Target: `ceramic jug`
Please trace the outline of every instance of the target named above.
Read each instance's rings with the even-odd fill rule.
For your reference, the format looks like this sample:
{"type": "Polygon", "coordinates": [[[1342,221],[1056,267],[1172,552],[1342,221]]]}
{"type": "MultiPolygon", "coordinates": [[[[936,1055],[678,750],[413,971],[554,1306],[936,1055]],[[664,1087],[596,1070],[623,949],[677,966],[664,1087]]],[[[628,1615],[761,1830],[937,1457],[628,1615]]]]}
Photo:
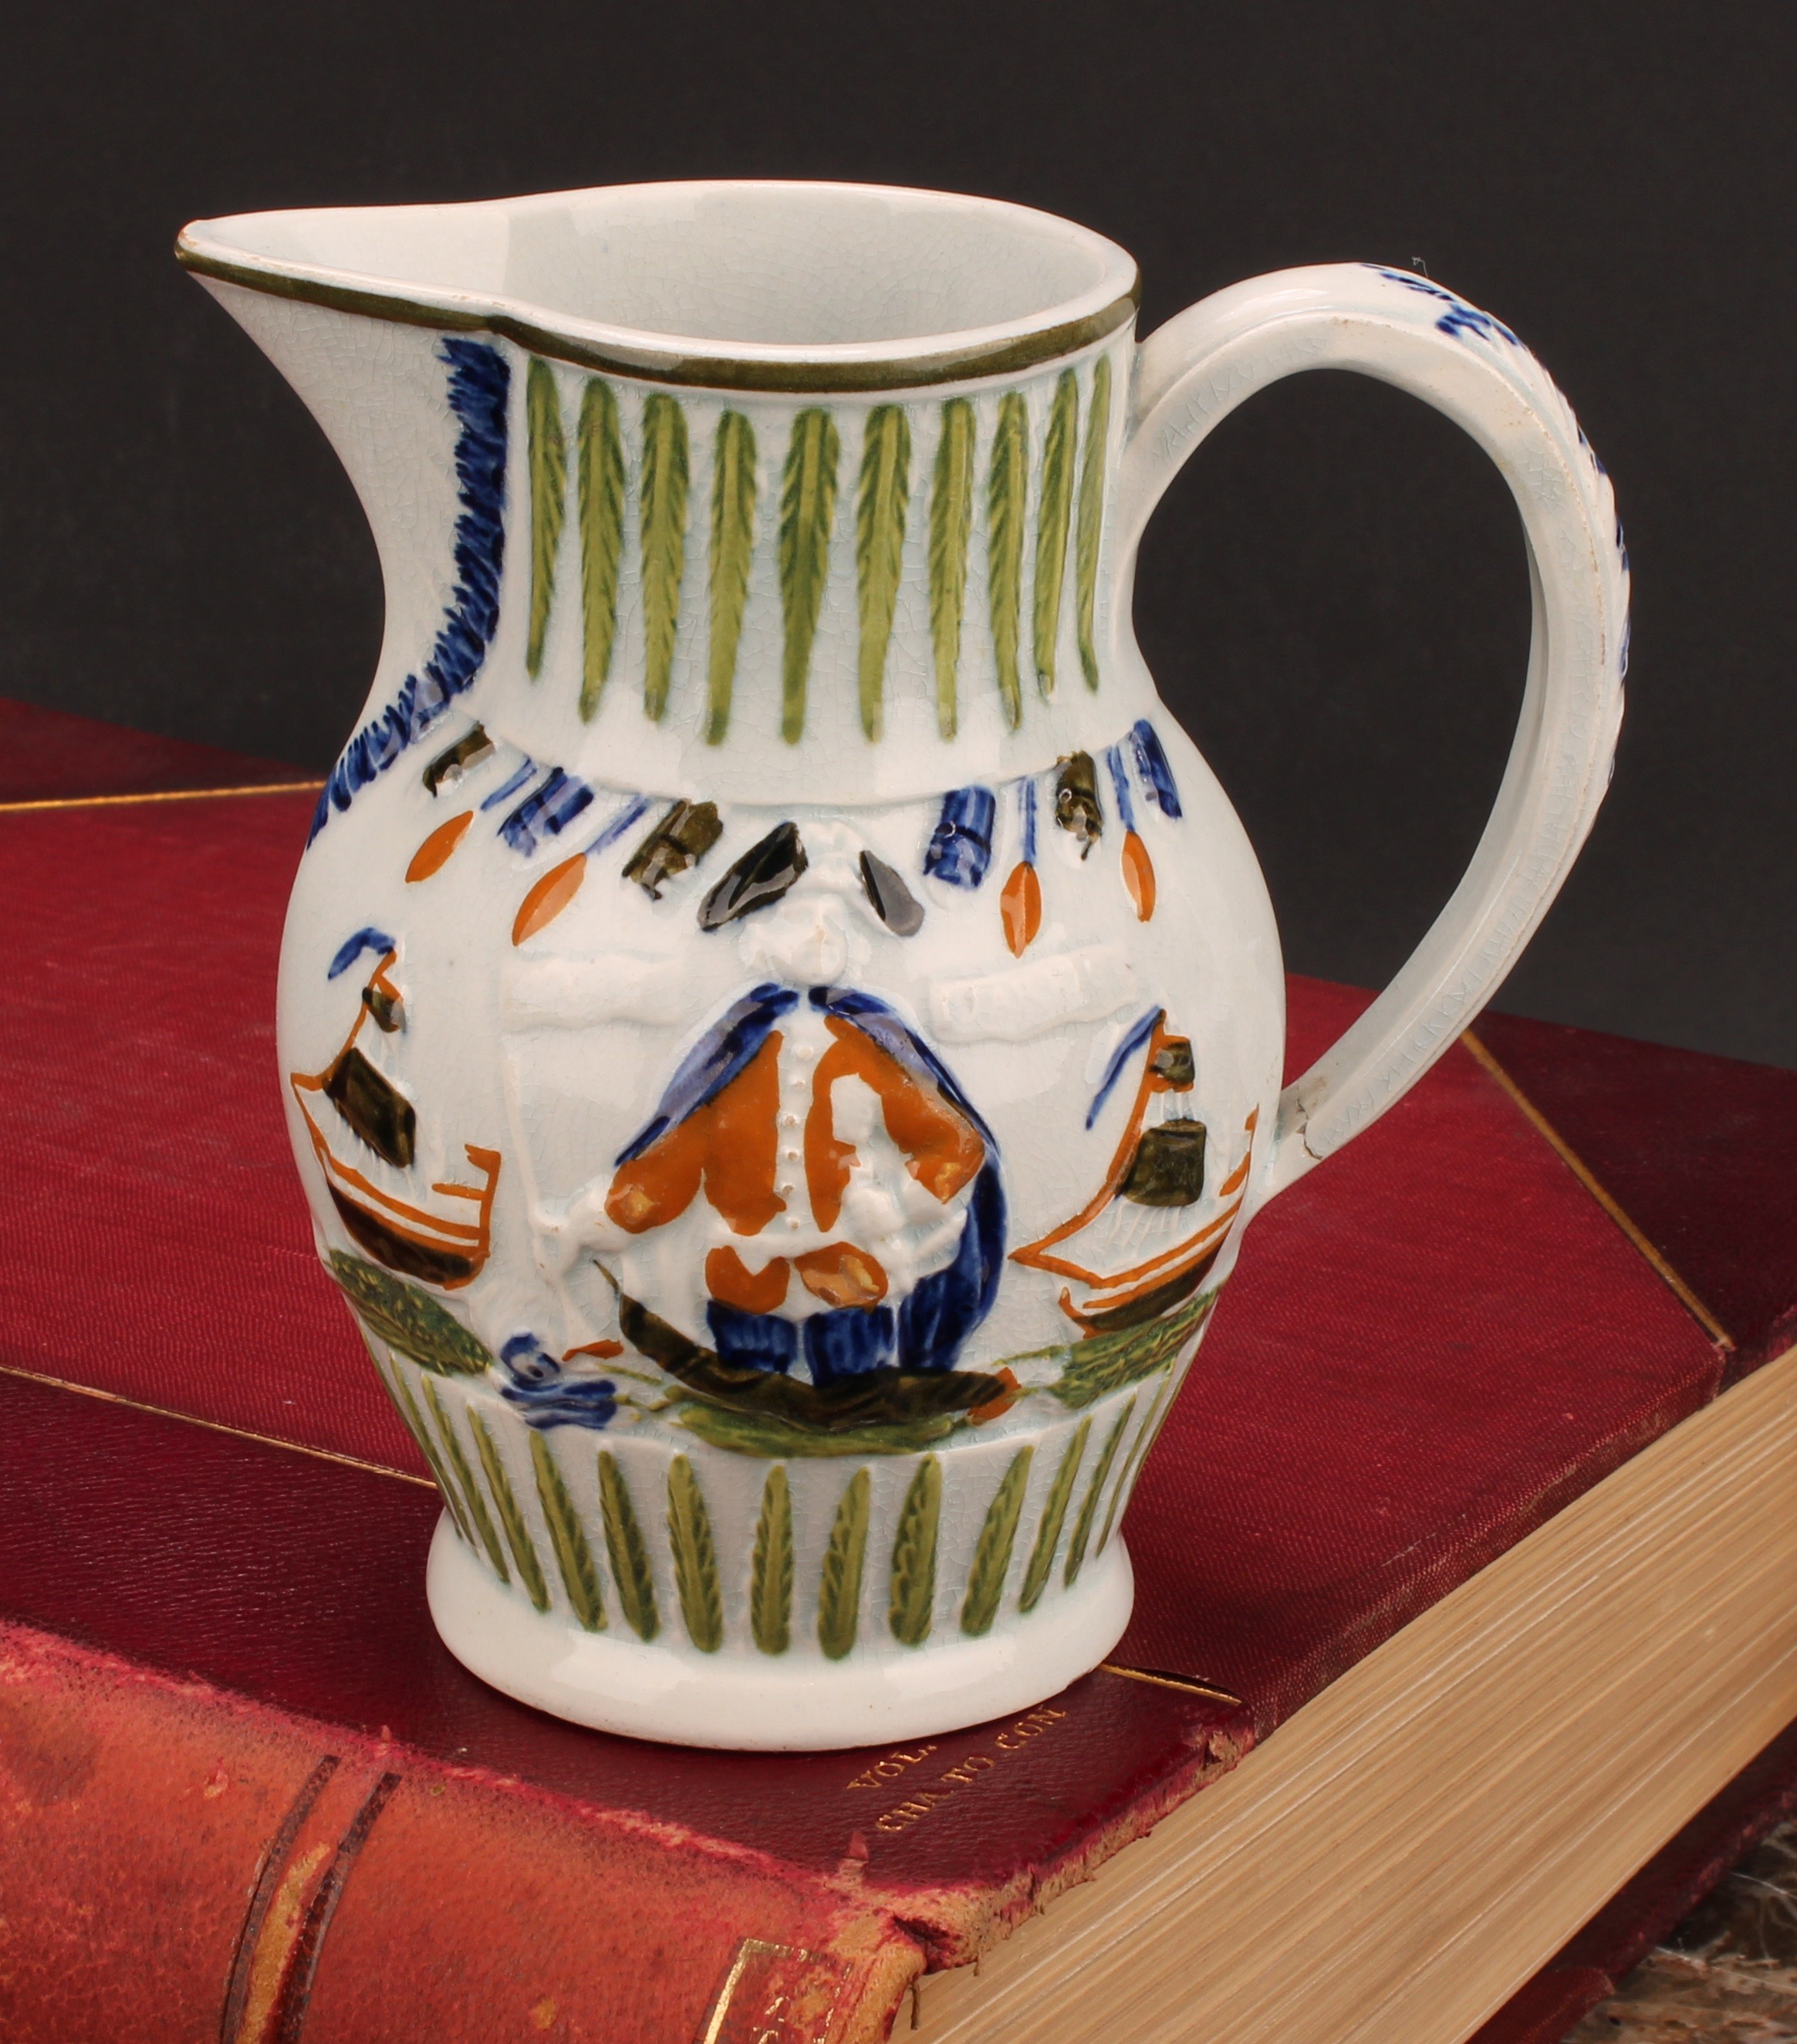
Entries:
{"type": "Polygon", "coordinates": [[[1123,1512],[1258,1209],[1396,1101],[1486,1001],[1561,884],[1605,789],[1620,712],[1628,575],[1608,482],[1561,396],[1509,329],[1420,275],[1353,264],[1284,271],[1219,293],[1135,344],[1136,266],[1097,233],[1012,204],[882,187],[725,182],[617,187],[482,204],[264,213],[190,225],[178,252],[292,382],[340,452],[365,506],[386,577],[386,637],[367,708],[319,801],[286,921],[278,999],[281,1084],[321,1253],[443,1493],[427,1593],[443,1641],[489,1683],[563,1717],[649,1739],[739,1747],[823,1748],[925,1735],[1033,1705],[1103,1660],[1131,1613],[1123,1512]],[[1534,642],[1521,728],[1473,866],[1399,978],[1322,1061],[1284,1091],[1281,954],[1256,859],[1216,781],[1157,697],[1131,629],[1132,567],[1144,523],[1169,479],[1221,417],[1277,377],[1317,367],[1359,370],[1415,394],[1461,424],[1498,464],[1521,508],[1534,582],[1534,642]]]}

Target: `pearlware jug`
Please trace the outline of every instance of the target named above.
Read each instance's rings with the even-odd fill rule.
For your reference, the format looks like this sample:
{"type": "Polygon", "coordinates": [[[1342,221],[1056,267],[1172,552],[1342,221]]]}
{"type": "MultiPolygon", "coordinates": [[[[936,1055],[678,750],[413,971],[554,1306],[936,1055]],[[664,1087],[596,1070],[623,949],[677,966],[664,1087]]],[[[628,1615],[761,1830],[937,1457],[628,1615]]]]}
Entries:
{"type": "Polygon", "coordinates": [[[286,1109],[321,1252],[443,1495],[427,1594],[447,1645],[489,1683],[564,1717],[647,1738],[744,1747],[827,1747],[921,1735],[1033,1705],[1102,1660],[1131,1612],[1123,1512],[1258,1208],[1397,1100],[1487,1000],[1564,880],[1605,789],[1620,711],[1628,576],[1607,480],[1560,395],[1510,330],[1423,276],[1356,264],[1284,271],[1219,293],[1135,344],[1135,265],[1100,236],[1019,206],[929,193],[827,184],[711,182],[619,187],[485,204],[267,213],[190,226],[178,252],[290,379],[336,447],[367,508],[386,581],[386,633],[367,709],[320,799],[285,929],[278,1030],[286,1109]],[[1400,977],[1325,1058],[1281,1093],[1281,955],[1256,860],[1216,781],[1158,699],[1131,630],[1132,568],[1142,527],[1171,477],[1223,416],[1278,376],[1317,367],[1361,370],[1453,417],[1498,463],[1522,513],[1534,589],[1534,643],[1522,721],[1495,811],[1464,881],[1400,977]]]}

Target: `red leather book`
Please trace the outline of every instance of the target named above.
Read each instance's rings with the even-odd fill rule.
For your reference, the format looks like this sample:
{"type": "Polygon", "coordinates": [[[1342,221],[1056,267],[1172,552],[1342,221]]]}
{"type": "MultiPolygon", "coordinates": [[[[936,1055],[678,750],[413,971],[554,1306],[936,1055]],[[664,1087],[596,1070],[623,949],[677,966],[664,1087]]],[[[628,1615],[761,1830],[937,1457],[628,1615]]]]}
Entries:
{"type": "MultiPolygon", "coordinates": [[[[884,2034],[920,1970],[963,1964],[1223,1772],[1342,1671],[1790,1339],[1797,1294],[1797,1214],[1775,1177],[1797,1133],[1797,1076],[1492,1017],[1380,1124],[1261,1218],[1129,1514],[1138,1605],[1115,1663],[1023,1717],[898,1750],[798,1757],[695,1753],[578,1731],[486,1690],[436,1642],[421,1593],[436,1496],[314,1257],[279,1110],[271,1023],[280,916],[310,807],[301,792],[87,804],[109,788],[99,768],[85,788],[65,774],[60,807],[0,805],[11,970],[0,1007],[7,1254],[0,1265],[0,2034],[27,2044],[129,2034],[248,2040],[551,2035],[621,2039],[844,2038],[884,2034]]],[[[1305,1063],[1366,997],[1294,980],[1291,1058],[1305,1063]]]]}

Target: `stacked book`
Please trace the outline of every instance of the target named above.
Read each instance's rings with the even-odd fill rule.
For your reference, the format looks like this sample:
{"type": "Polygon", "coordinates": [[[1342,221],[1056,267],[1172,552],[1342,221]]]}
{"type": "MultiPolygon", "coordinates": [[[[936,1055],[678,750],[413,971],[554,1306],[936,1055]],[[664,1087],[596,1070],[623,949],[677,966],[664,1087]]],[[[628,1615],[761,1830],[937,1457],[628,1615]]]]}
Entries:
{"type": "MultiPolygon", "coordinates": [[[[638,2044],[841,2044],[898,2034],[948,2040],[1551,2044],[1797,1795],[1797,1075],[1490,1015],[1379,1125],[1259,1220],[1126,1521],[1138,1603],[1113,1662],[1022,1716],[894,1749],[804,1756],[693,1752],[579,1731],[486,1689],[437,1643],[421,1593],[436,1493],[315,1259],[281,1117],[272,1032],[279,922],[317,786],[267,765],[0,705],[0,879],[10,912],[0,1040],[9,1247],[0,1271],[0,2026],[10,2044],[135,2038],[265,2044],[555,2038],[638,2044]]],[[[1301,1069],[1367,997],[1294,979],[1291,1063],[1301,1069]]]]}

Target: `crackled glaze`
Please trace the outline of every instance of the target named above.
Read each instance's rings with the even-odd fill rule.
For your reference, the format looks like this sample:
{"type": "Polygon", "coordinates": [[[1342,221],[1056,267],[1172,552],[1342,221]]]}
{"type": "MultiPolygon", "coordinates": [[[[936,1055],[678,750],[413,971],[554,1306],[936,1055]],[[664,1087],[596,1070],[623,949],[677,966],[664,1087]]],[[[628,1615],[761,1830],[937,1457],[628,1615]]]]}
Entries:
{"type": "Polygon", "coordinates": [[[388,583],[387,632],[369,705],[319,804],[284,940],[278,1031],[290,1120],[324,1255],[445,1496],[428,1589],[445,1639],[486,1678],[554,1712],[641,1735],[746,1746],[829,1746],[926,1733],[1038,1701],[1104,1657],[1129,1616],[1121,1515],[1258,1204],[1397,1097],[1487,995],[1560,882],[1600,794],[1618,708],[1626,582],[1606,482],[1556,393],[1509,331],[1423,279],[1359,267],[1288,273],[1214,298],[1136,349],[1129,259],[1084,229],[989,202],[839,186],[639,186],[481,206],[255,217],[190,228],[181,252],[306,397],[367,504],[388,583]],[[1461,418],[1513,481],[1534,550],[1541,617],[1529,709],[1499,810],[1461,894],[1358,1034],[1282,1097],[1281,959],[1263,883],[1219,786],[1158,701],[1128,627],[1135,543],[1158,490],[1216,418],[1269,375],[1330,362],[1387,375],[1461,418]]]}

